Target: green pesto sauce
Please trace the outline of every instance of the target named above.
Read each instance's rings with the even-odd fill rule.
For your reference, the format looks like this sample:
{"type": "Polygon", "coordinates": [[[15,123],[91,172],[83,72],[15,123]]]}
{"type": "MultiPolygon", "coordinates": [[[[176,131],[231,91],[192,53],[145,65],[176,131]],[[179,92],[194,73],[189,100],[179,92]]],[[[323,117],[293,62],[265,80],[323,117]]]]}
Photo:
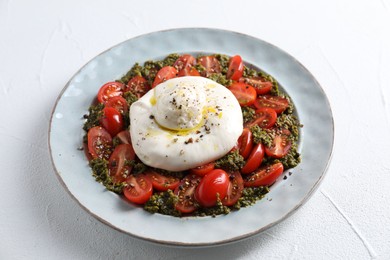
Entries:
{"type": "Polygon", "coordinates": [[[130,161],[126,160],[124,164],[132,167],[132,173],[135,174],[139,174],[145,172],[148,168],[149,167],[141,162],[140,162],[133,160],[130,161]]]}
{"type": "Polygon", "coordinates": [[[263,129],[257,125],[254,126],[250,128],[250,129],[252,133],[254,143],[259,144],[257,143],[262,143],[267,146],[271,146],[274,138],[275,134],[274,132],[267,129],[263,129]]]}
{"type": "MultiPolygon", "coordinates": [[[[260,186],[262,187],[248,187],[243,189],[241,198],[234,205],[230,206],[224,206],[219,198],[216,205],[212,207],[204,208],[199,208],[190,215],[194,216],[200,216],[198,217],[210,216],[214,217],[218,215],[225,215],[233,211],[238,210],[242,208],[250,206],[256,203],[256,201],[261,200],[269,191],[268,187],[260,186]]],[[[178,201],[178,197],[170,190],[167,191],[155,193],[150,199],[144,206],[145,210],[151,213],[157,213],[179,217],[183,216],[183,214],[175,209],[174,205],[178,201]]]]}
{"type": "Polygon", "coordinates": [[[241,107],[243,118],[243,120],[244,124],[251,121],[255,118],[255,113],[256,115],[255,109],[254,109],[250,107],[241,107]]]}
{"type": "Polygon", "coordinates": [[[218,199],[215,206],[206,208],[200,208],[196,210],[193,214],[194,216],[198,216],[202,217],[206,216],[210,216],[214,217],[218,215],[225,215],[231,212],[232,208],[227,206],[224,206],[219,198],[218,199]]]}
{"type": "Polygon", "coordinates": [[[89,110],[87,111],[89,112],[88,114],[84,116],[87,120],[86,121],[84,124],[83,128],[86,132],[93,127],[97,126],[100,124],[100,120],[103,116],[103,111],[104,105],[99,103],[100,104],[90,106],[89,110]]]}
{"type": "Polygon", "coordinates": [[[226,78],[226,75],[221,73],[215,73],[211,74],[208,78],[224,86],[228,86],[232,84],[232,80],[226,78]]]}
{"type": "Polygon", "coordinates": [[[90,166],[92,170],[92,175],[95,179],[96,181],[101,183],[109,190],[119,194],[122,194],[123,189],[125,184],[124,183],[114,184],[110,176],[109,175],[108,165],[108,161],[104,159],[96,158],[97,159],[92,159],[89,163],[90,166]]]}
{"type": "MultiPolygon", "coordinates": [[[[298,165],[301,160],[297,143],[299,135],[299,128],[302,127],[294,114],[294,106],[290,100],[290,106],[277,118],[276,127],[279,129],[288,129],[291,133],[292,146],[289,152],[284,158],[276,159],[270,157],[264,156],[262,165],[267,165],[279,162],[283,164],[285,169],[293,168],[298,165]]],[[[197,216],[215,216],[228,213],[235,210],[252,205],[263,198],[269,191],[269,187],[252,187],[243,189],[241,197],[235,205],[228,207],[223,205],[221,201],[218,199],[216,206],[208,208],[200,208],[190,215],[197,216]]],[[[178,54],[171,54],[162,60],[154,61],[147,61],[142,65],[137,63],[122,77],[117,81],[127,84],[130,79],[137,75],[144,77],[151,86],[157,73],[163,66],[172,66],[180,55],[178,54]]],[[[144,206],[145,210],[152,213],[157,213],[179,217],[182,216],[181,212],[177,211],[174,206],[178,199],[176,195],[170,190],[163,192],[155,192],[149,200],[144,206]]],[[[108,165],[108,161],[103,159],[94,159],[90,161],[93,177],[99,182],[103,184],[107,189],[116,193],[121,194],[126,183],[114,184],[109,174],[108,165]]],[[[238,171],[247,163],[237,150],[229,153],[215,162],[215,167],[223,169],[227,171],[238,171]]],[[[289,97],[279,90],[278,82],[271,76],[262,71],[257,70],[251,67],[244,66],[243,77],[261,77],[273,83],[270,95],[281,96],[289,99],[289,97]]],[[[210,74],[209,78],[225,86],[229,86],[233,82],[225,77],[228,70],[230,57],[222,54],[214,54],[221,66],[221,73],[210,74]]],[[[99,122],[103,114],[104,104],[90,106],[88,115],[85,115],[86,121],[83,128],[86,132],[91,128],[100,124],[99,122]]],[[[255,126],[250,129],[253,135],[255,143],[262,143],[267,146],[271,146],[275,133],[273,131],[255,126]]],[[[140,162],[132,161],[127,161],[124,163],[132,167],[132,173],[138,174],[146,171],[149,167],[140,162]]],[[[248,122],[254,119],[255,115],[255,109],[248,107],[242,107],[242,111],[244,123],[248,122]]],[[[153,169],[166,176],[171,176],[182,179],[188,172],[171,172],[159,169],[153,169]]],[[[130,92],[126,92],[123,96],[130,107],[139,98],[130,92]]],[[[126,128],[130,125],[128,111],[123,116],[126,128]]],[[[199,64],[194,66],[200,73],[206,69],[199,64]]],[[[114,147],[120,143],[119,139],[113,138],[114,147]]]]}
{"type": "Polygon", "coordinates": [[[261,186],[259,187],[247,187],[243,190],[241,198],[239,199],[237,203],[232,206],[235,209],[241,209],[239,208],[250,206],[256,203],[256,201],[260,200],[269,192],[269,188],[265,186],[261,186]]]}
{"type": "Polygon", "coordinates": [[[123,95],[123,96],[127,103],[129,107],[135,102],[138,100],[137,96],[131,92],[129,90],[127,93],[126,91],[123,95]]]}
{"type": "Polygon", "coordinates": [[[230,152],[221,158],[215,161],[215,167],[223,169],[227,171],[237,171],[241,169],[245,164],[245,160],[244,160],[243,156],[240,155],[238,150],[234,150],[236,151],[230,152]]]}
{"type": "Polygon", "coordinates": [[[133,77],[138,75],[144,77],[148,82],[151,86],[158,71],[158,70],[165,66],[172,66],[177,59],[180,55],[178,54],[169,54],[165,59],[158,61],[152,61],[150,60],[145,62],[142,67],[139,63],[137,63],[120,79],[117,81],[127,84],[129,80],[133,77]]]}
{"type": "Polygon", "coordinates": [[[229,62],[230,58],[229,56],[221,54],[216,54],[215,56],[218,61],[219,61],[221,68],[221,70],[222,74],[226,75],[228,71],[229,66],[229,62]]]}
{"type": "Polygon", "coordinates": [[[151,213],[157,213],[179,217],[182,215],[181,212],[177,211],[174,206],[178,200],[178,197],[170,190],[169,190],[165,192],[154,193],[150,199],[148,200],[144,206],[145,210],[151,213]]]}

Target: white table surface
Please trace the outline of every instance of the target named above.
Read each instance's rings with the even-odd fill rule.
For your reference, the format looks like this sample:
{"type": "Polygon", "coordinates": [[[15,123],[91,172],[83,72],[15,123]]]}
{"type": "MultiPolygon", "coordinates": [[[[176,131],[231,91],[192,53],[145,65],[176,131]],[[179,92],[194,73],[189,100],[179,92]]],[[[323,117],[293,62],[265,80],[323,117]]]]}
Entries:
{"type": "Polygon", "coordinates": [[[390,259],[390,0],[354,1],[311,1],[307,0],[289,1],[153,1],[96,1],[0,0],[0,170],[0,259],[390,259]],[[180,27],[210,27],[242,32],[269,42],[285,50],[301,62],[318,80],[329,98],[335,122],[335,142],[332,160],[326,176],[320,187],[307,203],[288,219],[262,234],[232,245],[200,249],[172,248],[140,241],[110,228],[89,215],[73,200],[60,183],[51,165],[48,147],[48,129],[51,112],[57,97],[68,80],[82,66],[99,53],[124,40],[150,32],[180,27]]]}

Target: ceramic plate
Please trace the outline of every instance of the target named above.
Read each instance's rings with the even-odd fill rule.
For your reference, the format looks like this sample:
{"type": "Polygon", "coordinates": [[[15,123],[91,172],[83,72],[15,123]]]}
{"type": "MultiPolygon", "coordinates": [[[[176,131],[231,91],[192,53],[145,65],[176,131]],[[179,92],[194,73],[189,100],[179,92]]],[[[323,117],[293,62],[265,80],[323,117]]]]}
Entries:
{"type": "Polygon", "coordinates": [[[268,43],[244,34],[224,30],[192,28],[163,31],[147,34],[128,40],[113,47],[93,59],[78,71],[65,87],[59,97],[53,111],[49,133],[49,141],[53,165],[60,179],[70,194],[82,207],[99,220],[120,231],[141,239],[163,244],[187,246],[210,246],[237,241],[259,233],[267,229],[286,218],[299,208],[314,192],[325,174],[332,152],[334,134],[332,114],[328,101],[321,87],[312,75],[294,58],[280,49],[268,43]],[[127,202],[117,195],[108,191],[91,176],[91,171],[83,151],[78,150],[82,143],[83,131],[83,117],[101,85],[108,81],[120,78],[125,73],[137,62],[142,64],[144,61],[160,59],[171,53],[220,53],[228,55],[240,54],[243,60],[270,74],[277,80],[292,99],[296,106],[296,110],[303,127],[301,133],[300,149],[302,156],[302,163],[292,170],[287,171],[272,187],[268,195],[254,205],[229,214],[215,217],[190,217],[178,218],[157,214],[151,214],[127,202]]]}

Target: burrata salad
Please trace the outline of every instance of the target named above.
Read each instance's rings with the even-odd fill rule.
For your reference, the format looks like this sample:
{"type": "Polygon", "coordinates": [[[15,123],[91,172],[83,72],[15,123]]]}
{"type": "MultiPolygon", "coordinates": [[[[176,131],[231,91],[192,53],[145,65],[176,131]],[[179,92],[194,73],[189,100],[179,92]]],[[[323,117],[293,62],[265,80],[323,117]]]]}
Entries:
{"type": "Polygon", "coordinates": [[[214,216],[227,213],[254,204],[269,192],[269,187],[279,180],[284,173],[298,165],[301,159],[298,150],[299,130],[301,126],[295,114],[293,104],[289,97],[279,89],[278,83],[273,77],[243,61],[240,55],[230,56],[219,54],[207,55],[171,54],[163,59],[155,61],[147,61],[142,65],[136,63],[122,78],[103,84],[100,88],[85,117],[84,129],[85,133],[84,146],[94,178],[109,190],[118,194],[134,205],[140,205],[148,212],[176,216],[214,216]]]}

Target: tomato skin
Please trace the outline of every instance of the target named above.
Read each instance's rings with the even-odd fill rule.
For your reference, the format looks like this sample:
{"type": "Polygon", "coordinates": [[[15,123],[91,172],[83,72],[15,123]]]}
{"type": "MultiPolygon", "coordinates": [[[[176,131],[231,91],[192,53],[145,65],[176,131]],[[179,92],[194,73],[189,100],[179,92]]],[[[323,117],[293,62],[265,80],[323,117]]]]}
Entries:
{"type": "Polygon", "coordinates": [[[195,191],[195,199],[201,206],[206,207],[210,207],[215,206],[218,198],[217,195],[218,194],[221,201],[226,196],[229,183],[229,177],[225,171],[220,169],[215,169],[210,172],[204,176],[197,187],[195,191]]]}
{"type": "Polygon", "coordinates": [[[112,148],[112,138],[110,134],[103,128],[99,126],[95,126],[89,130],[87,134],[88,150],[93,159],[100,158],[108,160],[110,156],[112,148]]]}
{"type": "Polygon", "coordinates": [[[210,162],[210,163],[205,164],[201,166],[199,166],[190,170],[190,172],[199,176],[203,176],[210,172],[210,171],[214,170],[215,166],[215,164],[214,162],[210,162]]]}
{"type": "Polygon", "coordinates": [[[272,147],[265,147],[265,153],[269,156],[275,158],[281,158],[285,156],[289,151],[291,147],[291,140],[289,140],[289,136],[292,135],[290,131],[286,129],[283,129],[278,131],[275,137],[271,146],[272,147]]]}
{"type": "Polygon", "coordinates": [[[165,176],[153,170],[149,170],[144,173],[149,179],[152,183],[153,188],[156,190],[161,191],[174,190],[178,187],[180,183],[180,179],[170,176],[165,176]]]}
{"type": "Polygon", "coordinates": [[[261,164],[264,157],[264,147],[262,143],[259,143],[254,146],[248,159],[246,163],[242,169],[241,168],[241,173],[246,174],[248,174],[256,170],[261,164]]]}
{"type": "Polygon", "coordinates": [[[187,176],[182,179],[178,187],[175,189],[174,194],[178,196],[178,201],[175,205],[175,209],[183,213],[190,213],[196,210],[199,206],[196,202],[194,196],[195,191],[197,186],[199,185],[201,178],[200,176],[193,174],[188,174],[187,176]]]}
{"type": "Polygon", "coordinates": [[[189,68],[195,65],[196,64],[196,60],[195,57],[189,54],[183,54],[177,59],[173,65],[174,68],[178,71],[180,71],[184,69],[189,68]]]}
{"type": "Polygon", "coordinates": [[[231,206],[235,204],[238,201],[242,194],[244,187],[242,175],[237,171],[238,172],[229,173],[229,183],[228,187],[227,194],[222,201],[222,204],[226,206],[231,206]]]}
{"type": "Polygon", "coordinates": [[[244,186],[247,187],[251,187],[268,186],[272,185],[276,180],[283,172],[284,171],[283,164],[279,162],[272,165],[265,166],[260,168],[256,171],[249,175],[244,179],[244,186]]]}
{"type": "Polygon", "coordinates": [[[200,76],[200,74],[196,68],[192,67],[189,67],[185,68],[179,71],[177,75],[178,77],[189,76],[200,76]]]}
{"type": "Polygon", "coordinates": [[[220,63],[216,57],[211,55],[209,56],[205,56],[198,58],[197,63],[203,66],[205,69],[204,71],[200,72],[201,76],[205,77],[209,77],[211,74],[216,73],[220,73],[222,69],[220,63]]]}
{"type": "Polygon", "coordinates": [[[274,126],[277,120],[277,114],[275,110],[271,108],[265,107],[263,107],[256,110],[254,120],[251,121],[245,124],[246,127],[250,128],[256,125],[257,125],[262,128],[268,129],[274,126]]]}
{"type": "Polygon", "coordinates": [[[115,137],[119,139],[121,144],[132,144],[130,134],[131,133],[127,130],[122,130],[124,131],[119,132],[115,137]]]}
{"type": "Polygon", "coordinates": [[[121,96],[117,96],[115,97],[109,98],[105,104],[105,107],[112,107],[114,108],[122,114],[122,115],[128,112],[129,110],[129,108],[126,100],[121,96]]]}
{"type": "Polygon", "coordinates": [[[242,59],[241,56],[237,55],[236,55],[232,57],[231,56],[229,63],[229,65],[226,78],[227,77],[229,79],[236,80],[236,81],[240,79],[242,77],[244,69],[244,64],[242,59]]]}
{"type": "Polygon", "coordinates": [[[123,191],[125,198],[131,202],[138,204],[143,204],[147,202],[150,198],[152,196],[153,190],[152,184],[150,180],[143,174],[139,174],[135,175],[130,175],[126,180],[126,184],[128,184],[124,187],[123,191]]]}
{"type": "Polygon", "coordinates": [[[123,118],[120,112],[114,108],[112,107],[105,107],[103,110],[103,116],[100,121],[100,124],[109,132],[111,136],[114,136],[124,129],[124,125],[123,118]]]}
{"type": "Polygon", "coordinates": [[[238,140],[238,147],[240,155],[241,155],[245,158],[243,159],[247,159],[250,154],[252,150],[253,144],[253,139],[252,132],[248,129],[250,128],[244,128],[242,133],[238,140]]]}
{"type": "Polygon", "coordinates": [[[241,107],[242,106],[249,106],[253,104],[256,100],[257,94],[256,95],[256,90],[251,86],[247,84],[240,82],[233,82],[228,88],[234,95],[238,101],[241,107]]]}
{"type": "Polygon", "coordinates": [[[139,98],[146,94],[151,88],[150,87],[147,81],[144,77],[138,75],[136,76],[135,76],[129,80],[124,90],[124,92],[128,92],[129,91],[135,95],[139,98]]]}
{"type": "Polygon", "coordinates": [[[156,76],[152,85],[152,88],[165,81],[173,78],[176,77],[177,73],[178,73],[176,69],[174,67],[170,66],[165,66],[159,70],[156,76]]]}
{"type": "Polygon", "coordinates": [[[254,104],[257,109],[264,108],[271,108],[275,110],[277,114],[279,114],[283,112],[289,106],[289,102],[287,98],[285,98],[277,96],[266,95],[262,95],[258,97],[254,103],[254,104]]]}
{"type": "Polygon", "coordinates": [[[126,160],[131,161],[135,159],[135,153],[133,148],[132,145],[128,144],[120,144],[115,147],[115,148],[109,159],[109,165],[108,163],[110,177],[111,175],[112,177],[114,182],[118,183],[120,182],[124,182],[129,174],[131,173],[132,167],[128,166],[125,165],[126,160]]]}
{"type": "Polygon", "coordinates": [[[241,78],[240,77],[239,82],[243,82],[250,85],[254,87],[258,95],[263,95],[269,93],[273,86],[272,82],[268,81],[267,81],[261,77],[252,77],[250,78],[241,78]]]}
{"type": "Polygon", "coordinates": [[[105,83],[99,90],[97,96],[98,101],[101,103],[106,103],[108,99],[113,98],[111,97],[119,96],[123,95],[123,92],[124,84],[119,82],[107,82],[109,83],[105,83]]]}

